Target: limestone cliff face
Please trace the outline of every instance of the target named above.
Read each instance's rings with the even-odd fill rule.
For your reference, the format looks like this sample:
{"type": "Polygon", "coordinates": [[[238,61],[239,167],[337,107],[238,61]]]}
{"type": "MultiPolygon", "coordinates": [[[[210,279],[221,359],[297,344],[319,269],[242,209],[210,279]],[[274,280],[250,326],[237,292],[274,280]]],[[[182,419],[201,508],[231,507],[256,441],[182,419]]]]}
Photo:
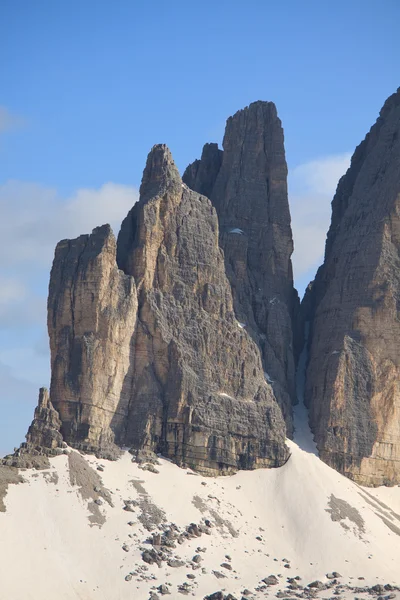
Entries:
{"type": "Polygon", "coordinates": [[[123,222],[117,244],[109,226],[98,227],[91,235],[60,242],[57,247],[51,275],[48,314],[52,366],[51,399],[60,416],[62,436],[70,445],[106,456],[113,454],[116,445],[160,452],[178,462],[208,473],[230,472],[239,469],[281,465],[288,459],[288,451],[285,445],[285,425],[271,385],[265,380],[259,348],[235,318],[230,285],[225,273],[224,259],[218,243],[219,235],[217,214],[210,201],[183,184],[168,149],[162,145],[154,147],[149,155],[143,177],[139,200],[123,222]]]}
{"type": "Polygon", "coordinates": [[[232,289],[235,313],[261,348],[265,372],[273,386],[284,415],[289,436],[292,432],[292,412],[291,405],[295,397],[295,373],[293,351],[293,318],[297,308],[297,295],[293,287],[291,256],[293,248],[287,190],[287,167],[285,157],[283,131],[274,103],[258,101],[228,119],[223,142],[224,151],[218,150],[217,144],[206,144],[203,149],[202,157],[189,166],[184,173],[183,180],[190,188],[208,196],[217,210],[220,227],[220,244],[224,251],[226,270],[232,289]]]}
{"type": "Polygon", "coordinates": [[[137,316],[137,297],[134,279],[120,271],[116,264],[116,241],[110,227],[106,225],[95,229],[91,235],[84,235],[74,240],[63,240],[57,246],[50,279],[48,305],[48,326],[51,354],[51,400],[61,419],[64,439],[74,446],[89,451],[101,451],[104,455],[113,454],[113,443],[122,440],[131,395],[132,379],[132,338],[137,316]]]}
{"type": "Polygon", "coordinates": [[[332,205],[332,220],[327,239],[324,265],[319,270],[308,298],[307,319],[311,321],[310,351],[305,395],[310,408],[310,420],[321,456],[327,463],[361,484],[372,485],[400,482],[400,201],[400,88],[385,104],[376,123],[353,155],[350,168],[340,181],[332,205]]]}

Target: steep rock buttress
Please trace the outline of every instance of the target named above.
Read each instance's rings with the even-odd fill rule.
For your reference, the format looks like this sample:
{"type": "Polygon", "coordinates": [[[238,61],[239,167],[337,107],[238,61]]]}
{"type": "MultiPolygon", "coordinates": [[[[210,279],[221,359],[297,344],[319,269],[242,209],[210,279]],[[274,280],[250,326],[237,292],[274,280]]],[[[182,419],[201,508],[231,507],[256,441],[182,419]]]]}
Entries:
{"type": "Polygon", "coordinates": [[[209,197],[217,211],[220,227],[220,244],[224,252],[226,272],[232,288],[234,307],[237,317],[245,326],[261,349],[265,373],[271,382],[285,418],[288,434],[292,435],[292,403],[295,399],[295,373],[293,343],[293,319],[297,310],[298,300],[293,285],[291,258],[293,247],[287,189],[287,168],[285,156],[283,131],[274,103],[257,101],[228,119],[223,142],[223,151],[219,150],[217,144],[208,144],[204,146],[201,159],[189,165],[183,176],[183,181],[192,189],[209,197]]]}
{"type": "Polygon", "coordinates": [[[310,321],[310,348],[306,384],[306,401],[310,409],[310,420],[321,458],[330,465],[361,484],[370,485],[393,484],[400,481],[400,202],[400,89],[386,101],[377,121],[353,155],[350,168],[340,181],[332,205],[332,219],[327,238],[324,263],[321,267],[302,307],[303,319],[310,321]]]}
{"type": "Polygon", "coordinates": [[[184,185],[166,146],[158,145],[149,154],[140,191],[140,199],[123,222],[117,244],[109,226],[98,227],[91,235],[60,242],[57,247],[51,275],[48,310],[52,373],[50,398],[60,417],[62,434],[65,441],[75,447],[111,457],[119,446],[161,452],[175,461],[207,473],[231,472],[239,468],[272,467],[281,465],[289,458],[285,442],[285,424],[271,385],[266,379],[258,346],[236,320],[233,306],[231,288],[225,273],[224,258],[219,246],[219,230],[216,210],[207,198],[184,185]]]}

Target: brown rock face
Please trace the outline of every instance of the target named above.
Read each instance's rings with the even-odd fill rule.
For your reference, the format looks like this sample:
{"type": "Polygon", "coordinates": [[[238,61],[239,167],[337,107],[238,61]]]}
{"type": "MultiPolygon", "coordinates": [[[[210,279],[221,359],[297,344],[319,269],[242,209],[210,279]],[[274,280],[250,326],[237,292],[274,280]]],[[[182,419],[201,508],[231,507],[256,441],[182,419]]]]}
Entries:
{"type": "Polygon", "coordinates": [[[149,155],[140,190],[140,199],[123,222],[117,244],[108,226],[97,228],[92,235],[58,243],[50,281],[48,326],[50,336],[52,368],[51,399],[60,416],[64,439],[73,446],[105,455],[112,455],[116,444],[162,453],[180,464],[186,464],[206,473],[229,472],[238,469],[281,465],[288,459],[283,418],[271,387],[265,380],[259,350],[247,332],[237,323],[233,309],[231,289],[225,271],[223,255],[218,244],[218,222],[216,212],[208,199],[183,185],[169,151],[165,146],[155,146],[149,155]]]}
{"type": "Polygon", "coordinates": [[[291,259],[293,248],[287,190],[287,167],[285,158],[283,132],[274,104],[270,102],[256,102],[228,119],[223,142],[223,152],[214,144],[206,144],[203,149],[202,157],[189,166],[184,173],[183,180],[190,188],[208,196],[217,210],[220,227],[220,245],[224,251],[226,272],[232,288],[235,313],[262,350],[264,369],[273,387],[285,418],[288,434],[292,434],[292,402],[295,398],[295,372],[293,352],[293,317],[297,309],[298,299],[293,287],[291,259]]]}
{"type": "Polygon", "coordinates": [[[96,451],[106,456],[112,456],[115,450],[114,442],[122,439],[131,396],[133,343],[132,338],[137,316],[137,297],[134,279],[120,272],[116,264],[116,241],[110,227],[106,225],[95,229],[91,235],[84,235],[74,240],[63,240],[57,246],[50,279],[48,306],[48,326],[50,341],[52,374],[50,395],[53,404],[61,417],[63,438],[74,446],[89,451],[96,451]]]}
{"type": "Polygon", "coordinates": [[[311,332],[309,363],[307,373],[306,396],[310,409],[310,420],[321,456],[325,462],[361,484],[370,485],[392,484],[400,481],[400,271],[400,88],[385,104],[377,121],[353,155],[350,168],[340,181],[332,205],[332,221],[327,239],[324,265],[319,270],[307,301],[311,332]]]}

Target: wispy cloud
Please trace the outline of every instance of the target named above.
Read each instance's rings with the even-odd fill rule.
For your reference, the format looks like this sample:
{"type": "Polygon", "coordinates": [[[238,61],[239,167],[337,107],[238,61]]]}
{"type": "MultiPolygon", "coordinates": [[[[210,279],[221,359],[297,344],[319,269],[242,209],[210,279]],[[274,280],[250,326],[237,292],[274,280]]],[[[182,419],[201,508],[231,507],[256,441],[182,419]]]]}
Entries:
{"type": "Polygon", "coordinates": [[[22,117],[11,112],[4,106],[0,106],[0,133],[8,131],[19,128],[25,124],[25,120],[22,117]]]}
{"type": "Polygon", "coordinates": [[[310,269],[315,269],[322,263],[326,236],[330,224],[331,212],[331,201],[334,195],[339,179],[346,171],[350,164],[351,153],[347,153],[324,157],[296,166],[289,174],[289,196],[295,249],[293,256],[294,273],[296,281],[300,280],[310,269]]]}
{"type": "MultiPolygon", "coordinates": [[[[97,189],[80,189],[68,198],[61,198],[55,190],[44,186],[16,181],[9,181],[0,188],[0,329],[2,333],[0,340],[0,385],[2,390],[0,408],[5,405],[4,413],[14,431],[13,446],[21,441],[32,417],[32,408],[36,401],[36,388],[49,383],[49,356],[46,326],[46,308],[48,279],[56,243],[61,239],[75,237],[83,233],[90,233],[93,228],[109,222],[117,234],[122,219],[139,197],[136,188],[108,182],[97,189]]],[[[11,439],[1,428],[0,453],[12,450],[11,439]]]]}
{"type": "Polygon", "coordinates": [[[17,271],[17,276],[30,273],[32,268],[49,267],[53,258],[54,246],[60,239],[75,237],[83,233],[90,233],[93,228],[104,223],[110,223],[116,233],[121,221],[138,198],[138,193],[135,188],[113,183],[107,183],[97,189],[79,189],[70,198],[60,198],[56,190],[36,184],[17,181],[9,181],[0,187],[0,212],[2,216],[0,223],[0,270],[13,268],[13,276],[17,271]]]}

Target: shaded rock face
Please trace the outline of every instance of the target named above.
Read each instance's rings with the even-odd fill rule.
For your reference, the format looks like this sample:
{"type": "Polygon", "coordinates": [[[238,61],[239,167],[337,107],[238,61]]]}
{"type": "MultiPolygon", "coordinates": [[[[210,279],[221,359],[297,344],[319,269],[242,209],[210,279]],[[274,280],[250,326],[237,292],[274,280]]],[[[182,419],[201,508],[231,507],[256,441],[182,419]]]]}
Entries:
{"type": "Polygon", "coordinates": [[[239,468],[279,466],[288,459],[288,451],[285,445],[285,425],[271,386],[265,380],[260,353],[256,344],[236,320],[222,252],[219,247],[217,214],[210,201],[183,184],[169,151],[164,145],[158,145],[150,152],[142,181],[139,200],[123,222],[117,243],[108,225],[95,229],[91,235],[58,243],[51,274],[48,313],[52,368],[51,399],[60,416],[62,436],[70,445],[105,456],[112,456],[116,445],[163,453],[177,462],[210,474],[235,471],[239,468]]]}
{"type": "Polygon", "coordinates": [[[310,347],[306,386],[306,397],[310,410],[310,421],[321,456],[325,462],[361,484],[370,485],[392,484],[400,481],[400,270],[400,88],[385,104],[377,121],[353,155],[350,168],[340,181],[332,205],[332,222],[327,238],[324,264],[319,270],[302,312],[311,323],[310,347]]]}
{"type": "Polygon", "coordinates": [[[224,251],[226,272],[232,288],[234,307],[238,320],[244,324],[261,349],[265,372],[273,387],[285,418],[288,434],[292,434],[292,403],[295,399],[295,372],[293,346],[293,318],[297,310],[298,300],[293,284],[291,257],[293,246],[287,190],[287,167],[285,157],[283,131],[274,103],[269,102],[256,102],[228,119],[223,142],[223,152],[214,144],[206,144],[203,149],[202,157],[187,167],[182,180],[192,189],[209,197],[217,211],[220,227],[220,245],[224,251]]]}

